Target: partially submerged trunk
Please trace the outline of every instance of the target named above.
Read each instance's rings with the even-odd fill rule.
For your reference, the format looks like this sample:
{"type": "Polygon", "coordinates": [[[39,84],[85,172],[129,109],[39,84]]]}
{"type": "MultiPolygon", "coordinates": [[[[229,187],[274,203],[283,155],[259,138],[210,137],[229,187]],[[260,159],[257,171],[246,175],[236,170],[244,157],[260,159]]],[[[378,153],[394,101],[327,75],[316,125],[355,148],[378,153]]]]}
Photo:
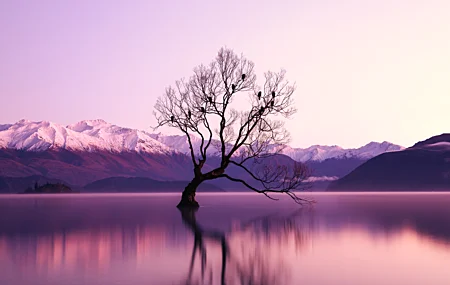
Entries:
{"type": "Polygon", "coordinates": [[[177,206],[179,208],[197,208],[199,207],[199,203],[195,200],[196,190],[199,185],[200,185],[201,181],[200,179],[196,178],[194,178],[185,188],[182,194],[181,200],[177,206]]]}
{"type": "Polygon", "coordinates": [[[193,274],[194,265],[197,254],[201,257],[201,275],[202,281],[204,281],[207,263],[207,258],[206,245],[205,240],[207,239],[215,241],[220,243],[222,251],[221,284],[225,284],[225,280],[227,260],[229,256],[229,249],[227,241],[224,233],[219,231],[213,230],[206,230],[202,228],[200,224],[198,224],[196,220],[196,216],[197,208],[180,208],[182,219],[185,225],[191,230],[194,235],[194,246],[192,254],[188,277],[186,284],[191,284],[191,278],[193,274]]]}

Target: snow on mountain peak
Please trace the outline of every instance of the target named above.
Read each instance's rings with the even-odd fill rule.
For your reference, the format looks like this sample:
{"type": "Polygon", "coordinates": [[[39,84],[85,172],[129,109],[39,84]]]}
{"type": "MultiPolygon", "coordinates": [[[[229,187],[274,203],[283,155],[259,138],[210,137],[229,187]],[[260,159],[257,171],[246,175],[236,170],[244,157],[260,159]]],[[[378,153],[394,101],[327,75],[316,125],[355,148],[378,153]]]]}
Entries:
{"type": "Polygon", "coordinates": [[[336,146],[330,146],[314,145],[307,148],[292,148],[286,145],[282,152],[282,153],[288,156],[297,161],[304,162],[312,160],[313,161],[322,161],[326,159],[339,156],[343,151],[342,147],[336,146]]]}
{"type": "Polygon", "coordinates": [[[67,128],[78,132],[82,132],[86,130],[91,130],[95,127],[105,126],[106,125],[110,125],[105,121],[101,119],[98,119],[94,120],[84,120],[74,124],[70,125],[67,126],[67,128]]]}
{"type": "Polygon", "coordinates": [[[22,119],[20,120],[15,124],[22,124],[20,125],[32,123],[32,121],[26,119],[22,119]]]}
{"type": "Polygon", "coordinates": [[[357,157],[368,159],[383,153],[386,152],[397,151],[402,150],[405,148],[394,144],[384,141],[381,143],[375,142],[371,142],[360,148],[353,150],[357,157]]]}

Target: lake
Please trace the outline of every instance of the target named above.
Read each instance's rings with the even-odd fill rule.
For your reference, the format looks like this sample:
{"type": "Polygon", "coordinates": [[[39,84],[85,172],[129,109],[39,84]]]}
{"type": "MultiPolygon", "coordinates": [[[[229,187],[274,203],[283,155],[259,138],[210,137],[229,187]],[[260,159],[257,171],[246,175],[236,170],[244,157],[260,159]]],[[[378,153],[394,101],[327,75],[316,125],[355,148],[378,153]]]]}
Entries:
{"type": "Polygon", "coordinates": [[[267,284],[362,285],[388,284],[397,285],[450,284],[450,193],[348,193],[309,193],[304,195],[317,201],[313,207],[300,207],[284,196],[279,196],[281,201],[273,201],[256,194],[214,194],[198,193],[197,198],[202,207],[197,211],[179,211],[175,206],[179,199],[179,194],[106,194],[97,195],[81,194],[47,195],[0,195],[0,285],[41,284],[49,285],[88,284],[162,285],[167,284],[267,284]]]}

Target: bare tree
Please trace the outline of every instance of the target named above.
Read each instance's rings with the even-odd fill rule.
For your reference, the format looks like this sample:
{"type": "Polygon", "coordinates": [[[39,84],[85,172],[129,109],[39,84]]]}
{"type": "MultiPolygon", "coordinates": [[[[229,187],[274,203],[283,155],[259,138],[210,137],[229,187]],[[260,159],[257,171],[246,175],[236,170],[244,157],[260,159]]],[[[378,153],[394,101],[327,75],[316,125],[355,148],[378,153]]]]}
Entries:
{"type": "Polygon", "coordinates": [[[273,119],[277,116],[288,118],[297,111],[293,106],[293,95],[296,87],[285,80],[285,71],[264,73],[264,86],[257,86],[254,70],[254,63],[226,48],[221,48],[213,62],[207,66],[201,65],[194,69],[194,74],[187,80],[182,79],[166,89],[165,94],[156,101],[154,114],[158,123],[157,127],[168,126],[179,129],[187,138],[190,150],[190,155],[193,165],[193,179],[184,190],[178,207],[198,207],[199,205],[195,198],[196,189],[204,181],[220,178],[228,179],[273,199],[270,193],[285,193],[298,203],[310,202],[296,196],[293,191],[299,188],[308,175],[308,171],[302,163],[287,165],[264,163],[265,159],[279,154],[283,147],[289,140],[289,134],[285,129],[282,121],[273,119]],[[218,164],[208,171],[204,171],[205,164],[214,151],[219,160],[218,164]],[[244,175],[236,178],[225,170],[230,166],[240,169],[244,175]],[[242,106],[242,100],[236,105],[235,99],[244,94],[248,95],[248,106],[242,106]],[[202,140],[199,146],[194,148],[193,140],[196,135],[202,140]]]}

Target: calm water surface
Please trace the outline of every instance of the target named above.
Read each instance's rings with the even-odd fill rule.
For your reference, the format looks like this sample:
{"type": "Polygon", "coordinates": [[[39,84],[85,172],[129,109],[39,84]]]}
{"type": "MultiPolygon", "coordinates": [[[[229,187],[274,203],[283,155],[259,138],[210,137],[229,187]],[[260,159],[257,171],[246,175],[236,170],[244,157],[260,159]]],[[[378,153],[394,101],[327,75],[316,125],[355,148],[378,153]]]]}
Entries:
{"type": "Polygon", "coordinates": [[[197,211],[180,212],[175,206],[179,199],[178,195],[149,194],[139,195],[100,195],[0,196],[0,284],[44,284],[48,285],[89,284],[127,284],[260,284],[373,285],[377,284],[408,285],[421,284],[450,285],[450,194],[311,194],[318,202],[313,208],[300,208],[287,198],[276,202],[254,194],[197,194],[202,207],[197,211]]]}

